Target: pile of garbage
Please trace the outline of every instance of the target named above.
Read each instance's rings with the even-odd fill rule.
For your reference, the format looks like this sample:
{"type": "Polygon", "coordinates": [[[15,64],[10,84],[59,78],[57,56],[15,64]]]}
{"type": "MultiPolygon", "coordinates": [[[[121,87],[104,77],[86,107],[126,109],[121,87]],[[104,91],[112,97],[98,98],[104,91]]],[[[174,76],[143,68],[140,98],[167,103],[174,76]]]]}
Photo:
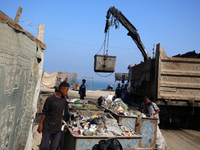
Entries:
{"type": "Polygon", "coordinates": [[[103,98],[101,98],[102,100],[101,105],[105,108],[111,110],[119,115],[127,116],[131,116],[136,117],[141,116],[141,112],[137,110],[138,109],[134,107],[130,107],[125,103],[123,102],[121,98],[117,98],[115,99],[112,95],[108,95],[103,98]]]}
{"type": "Polygon", "coordinates": [[[75,135],[84,136],[110,136],[108,137],[117,136],[141,136],[141,134],[138,134],[133,131],[130,131],[127,127],[120,125],[118,125],[117,120],[113,118],[110,114],[105,114],[103,115],[94,115],[90,117],[86,116],[86,117],[81,115],[74,117],[76,118],[72,121],[69,121],[68,127],[72,129],[72,130],[75,135]]]}
{"type": "Polygon", "coordinates": [[[82,102],[80,99],[76,98],[74,99],[69,99],[68,102],[74,103],[78,102],[82,102]]]}
{"type": "Polygon", "coordinates": [[[98,109],[96,105],[88,104],[82,103],[84,104],[69,104],[72,109],[98,109]]]}

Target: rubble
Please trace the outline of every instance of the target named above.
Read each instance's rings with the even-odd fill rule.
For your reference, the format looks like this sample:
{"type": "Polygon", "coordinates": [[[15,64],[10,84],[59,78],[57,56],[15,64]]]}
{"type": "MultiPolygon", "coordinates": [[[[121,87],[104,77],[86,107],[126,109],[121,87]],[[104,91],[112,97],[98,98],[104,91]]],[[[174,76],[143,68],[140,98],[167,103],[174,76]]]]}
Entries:
{"type": "Polygon", "coordinates": [[[106,113],[105,114],[103,110],[100,115],[97,115],[98,112],[92,111],[89,112],[93,114],[90,116],[86,116],[88,115],[83,111],[80,110],[75,113],[77,114],[81,114],[77,116],[70,122],[69,120],[67,127],[72,129],[73,133],[77,136],[119,136],[141,136],[141,134],[136,133],[133,131],[132,131],[126,127],[121,125],[118,125],[117,120],[113,118],[110,114],[106,113]],[[86,114],[86,115],[82,115],[85,114],[86,114]]]}

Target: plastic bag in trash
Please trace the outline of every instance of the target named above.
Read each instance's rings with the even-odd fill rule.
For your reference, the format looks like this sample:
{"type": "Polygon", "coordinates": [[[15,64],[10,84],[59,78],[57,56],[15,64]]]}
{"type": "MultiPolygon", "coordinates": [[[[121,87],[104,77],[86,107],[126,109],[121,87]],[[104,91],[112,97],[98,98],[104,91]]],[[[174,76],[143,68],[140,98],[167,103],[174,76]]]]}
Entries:
{"type": "Polygon", "coordinates": [[[123,103],[122,99],[121,98],[117,98],[114,100],[114,104],[116,102],[122,102],[123,103]]]}
{"type": "Polygon", "coordinates": [[[160,130],[158,125],[157,127],[157,131],[156,144],[157,148],[161,150],[163,149],[164,150],[167,146],[165,139],[162,135],[161,131],[160,130]]]}
{"type": "Polygon", "coordinates": [[[107,94],[104,98],[106,101],[109,100],[113,101],[112,100],[113,97],[110,93],[108,96],[107,94]]]}
{"type": "Polygon", "coordinates": [[[80,100],[80,99],[72,99],[71,102],[81,101],[80,100]]]}
{"type": "Polygon", "coordinates": [[[123,150],[121,143],[116,139],[110,139],[106,140],[101,140],[100,139],[99,144],[95,144],[92,149],[93,150],[123,150]]]}
{"type": "Polygon", "coordinates": [[[100,107],[103,101],[104,103],[105,99],[102,97],[104,96],[100,96],[98,99],[98,104],[100,107]]]}
{"type": "Polygon", "coordinates": [[[92,124],[94,124],[99,125],[103,123],[101,122],[103,122],[101,118],[94,118],[89,122],[92,124]]]}
{"type": "Polygon", "coordinates": [[[105,116],[100,117],[105,121],[109,120],[108,119],[108,118],[109,117],[105,116]]]}

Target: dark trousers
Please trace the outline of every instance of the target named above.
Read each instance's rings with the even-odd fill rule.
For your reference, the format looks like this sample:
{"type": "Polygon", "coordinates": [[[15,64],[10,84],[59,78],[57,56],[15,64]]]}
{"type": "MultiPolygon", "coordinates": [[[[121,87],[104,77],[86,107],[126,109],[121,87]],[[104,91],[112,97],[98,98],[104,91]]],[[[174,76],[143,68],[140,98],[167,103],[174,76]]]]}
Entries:
{"type": "Polygon", "coordinates": [[[84,96],[80,96],[80,99],[84,100],[84,96]]]}
{"type": "Polygon", "coordinates": [[[61,136],[61,132],[53,133],[42,132],[42,142],[41,140],[40,150],[57,150],[57,148],[59,144],[61,136]]]}

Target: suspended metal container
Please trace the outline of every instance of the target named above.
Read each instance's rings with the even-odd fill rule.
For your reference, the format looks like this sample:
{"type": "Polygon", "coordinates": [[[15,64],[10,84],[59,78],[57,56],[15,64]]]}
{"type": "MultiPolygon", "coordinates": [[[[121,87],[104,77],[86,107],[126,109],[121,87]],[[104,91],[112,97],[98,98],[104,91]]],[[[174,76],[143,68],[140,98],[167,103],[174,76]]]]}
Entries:
{"type": "Polygon", "coordinates": [[[94,71],[97,72],[114,72],[115,70],[115,68],[116,56],[100,55],[95,55],[94,58],[94,71]]]}

